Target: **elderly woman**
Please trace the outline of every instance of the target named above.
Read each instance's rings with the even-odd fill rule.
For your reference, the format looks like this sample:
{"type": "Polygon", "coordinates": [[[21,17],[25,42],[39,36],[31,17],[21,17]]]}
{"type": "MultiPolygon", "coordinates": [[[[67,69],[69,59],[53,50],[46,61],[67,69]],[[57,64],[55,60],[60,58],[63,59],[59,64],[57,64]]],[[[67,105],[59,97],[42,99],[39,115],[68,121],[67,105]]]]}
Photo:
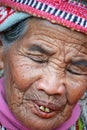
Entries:
{"type": "Polygon", "coordinates": [[[15,11],[10,8],[0,7],[1,19],[0,32],[1,30],[1,44],[2,46],[1,61],[0,61],[3,66],[4,70],[4,77],[0,81],[0,114],[1,130],[45,130],[72,130],[81,129],[77,127],[75,128],[70,127],[79,119],[80,113],[80,105],[77,103],[87,89],[87,34],[87,11],[85,6],[80,3],[64,1],[54,1],[38,0],[40,1],[33,0],[29,1],[17,0],[0,0],[0,4],[5,6],[9,6],[18,10],[26,12],[24,13],[15,11]],[[61,25],[60,24],[66,25],[65,27],[61,25]],[[71,30],[70,28],[74,29],[75,31],[71,30]],[[80,13],[84,11],[84,14],[80,13]],[[56,22],[54,24],[50,22],[56,22]]]}

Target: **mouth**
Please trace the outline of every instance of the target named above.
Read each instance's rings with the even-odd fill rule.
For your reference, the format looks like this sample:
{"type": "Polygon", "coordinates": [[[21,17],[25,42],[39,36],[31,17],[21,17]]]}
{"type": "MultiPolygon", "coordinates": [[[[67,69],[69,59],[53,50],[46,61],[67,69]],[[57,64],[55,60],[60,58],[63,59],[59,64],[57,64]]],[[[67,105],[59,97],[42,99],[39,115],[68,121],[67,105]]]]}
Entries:
{"type": "Polygon", "coordinates": [[[64,108],[65,107],[58,107],[52,103],[49,103],[41,101],[33,101],[34,106],[33,113],[34,113],[41,118],[45,118],[46,119],[54,117],[56,115],[61,112],[64,108]]]}

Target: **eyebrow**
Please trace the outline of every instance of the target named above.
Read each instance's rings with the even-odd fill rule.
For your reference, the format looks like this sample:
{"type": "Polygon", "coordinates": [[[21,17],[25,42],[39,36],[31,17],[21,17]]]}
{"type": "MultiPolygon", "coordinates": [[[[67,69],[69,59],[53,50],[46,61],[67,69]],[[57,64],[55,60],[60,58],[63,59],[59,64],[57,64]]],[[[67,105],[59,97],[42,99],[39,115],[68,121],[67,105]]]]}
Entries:
{"type": "Polygon", "coordinates": [[[53,53],[49,50],[44,48],[39,45],[33,45],[29,47],[29,50],[32,51],[37,51],[44,54],[49,55],[51,55],[53,53]]]}
{"type": "Polygon", "coordinates": [[[81,60],[77,61],[72,61],[72,64],[75,65],[80,66],[78,65],[85,66],[86,68],[87,64],[87,60],[81,60]]]}

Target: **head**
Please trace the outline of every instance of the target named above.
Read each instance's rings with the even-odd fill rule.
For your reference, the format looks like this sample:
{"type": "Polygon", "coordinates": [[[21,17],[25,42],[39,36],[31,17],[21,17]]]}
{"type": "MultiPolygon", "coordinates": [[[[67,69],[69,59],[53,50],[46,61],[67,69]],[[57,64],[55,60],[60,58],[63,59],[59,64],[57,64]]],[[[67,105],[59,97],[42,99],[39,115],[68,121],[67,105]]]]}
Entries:
{"type": "Polygon", "coordinates": [[[40,19],[32,17],[23,21],[3,32],[2,36],[2,40],[3,50],[2,52],[4,69],[5,85],[6,100],[9,107],[19,121],[21,121],[24,125],[32,130],[52,130],[60,125],[70,118],[74,107],[79,100],[87,89],[87,37],[85,34],[73,31],[57,24],[53,24],[45,20],[40,19]]]}

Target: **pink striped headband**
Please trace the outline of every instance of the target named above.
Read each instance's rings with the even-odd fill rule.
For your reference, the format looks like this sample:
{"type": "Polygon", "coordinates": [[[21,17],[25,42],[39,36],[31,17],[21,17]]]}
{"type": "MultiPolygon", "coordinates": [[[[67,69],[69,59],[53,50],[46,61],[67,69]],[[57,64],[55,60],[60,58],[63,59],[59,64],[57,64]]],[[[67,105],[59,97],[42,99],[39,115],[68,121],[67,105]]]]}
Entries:
{"type": "MultiPolygon", "coordinates": [[[[18,13],[14,11],[15,10],[19,11],[24,12],[23,15],[24,15],[25,12],[26,14],[25,18],[29,16],[27,14],[46,19],[52,22],[53,23],[57,23],[70,28],[74,30],[76,30],[87,34],[87,3],[83,0],[0,0],[0,5],[2,5],[10,7],[14,9],[14,10],[13,11],[14,15],[16,13],[18,13]]],[[[0,23],[3,24],[8,18],[8,17],[2,22],[0,23]]],[[[10,16],[9,14],[9,18],[11,16],[12,18],[12,14],[10,16]]],[[[2,32],[2,27],[1,30],[2,32]]],[[[2,10],[1,11],[2,13],[2,10]]]]}

